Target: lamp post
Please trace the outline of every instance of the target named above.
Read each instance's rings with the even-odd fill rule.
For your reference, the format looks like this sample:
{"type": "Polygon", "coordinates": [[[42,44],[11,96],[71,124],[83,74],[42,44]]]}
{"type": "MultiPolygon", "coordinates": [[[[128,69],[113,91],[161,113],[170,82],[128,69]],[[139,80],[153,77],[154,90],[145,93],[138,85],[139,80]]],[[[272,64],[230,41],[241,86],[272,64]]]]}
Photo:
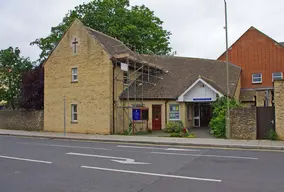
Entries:
{"type": "Polygon", "coordinates": [[[231,134],[230,119],[230,115],[229,98],[230,93],[229,88],[229,63],[228,59],[229,61],[228,44],[228,30],[227,13],[227,4],[226,0],[224,0],[225,12],[225,23],[226,39],[226,65],[227,81],[227,119],[226,124],[228,133],[227,136],[230,140],[231,136],[231,134]]]}

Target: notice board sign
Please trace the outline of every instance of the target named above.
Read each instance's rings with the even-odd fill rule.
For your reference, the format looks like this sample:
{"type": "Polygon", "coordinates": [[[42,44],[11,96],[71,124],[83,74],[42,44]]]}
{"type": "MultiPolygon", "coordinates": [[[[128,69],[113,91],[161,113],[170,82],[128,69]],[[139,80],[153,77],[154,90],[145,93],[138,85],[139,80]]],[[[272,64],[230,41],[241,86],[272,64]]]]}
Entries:
{"type": "Polygon", "coordinates": [[[128,69],[128,64],[124,63],[121,63],[121,69],[122,71],[126,71],[127,73],[128,69]]]}
{"type": "Polygon", "coordinates": [[[136,121],[141,120],[141,109],[135,109],[135,107],[132,111],[132,120],[136,121]]]}

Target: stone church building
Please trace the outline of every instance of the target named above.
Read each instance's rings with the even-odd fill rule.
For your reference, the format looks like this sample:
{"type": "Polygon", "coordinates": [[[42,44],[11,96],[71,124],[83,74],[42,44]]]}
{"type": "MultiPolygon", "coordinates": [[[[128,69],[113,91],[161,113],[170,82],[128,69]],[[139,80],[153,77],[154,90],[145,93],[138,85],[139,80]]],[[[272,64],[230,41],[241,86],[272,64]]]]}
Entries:
{"type": "MultiPolygon", "coordinates": [[[[212,115],[211,103],[218,97],[226,96],[226,63],[222,61],[170,56],[139,55],[128,48],[120,41],[83,25],[79,20],[75,20],[50,55],[44,65],[45,72],[44,103],[44,131],[64,132],[64,126],[67,132],[97,134],[109,134],[121,132],[127,129],[131,126],[135,126],[135,130],[161,130],[168,121],[182,121],[187,128],[207,126],[212,115]],[[143,108],[144,117],[132,123],[134,108],[143,108]]],[[[241,68],[229,63],[229,96],[239,99],[240,87],[240,78],[241,68]]]]}

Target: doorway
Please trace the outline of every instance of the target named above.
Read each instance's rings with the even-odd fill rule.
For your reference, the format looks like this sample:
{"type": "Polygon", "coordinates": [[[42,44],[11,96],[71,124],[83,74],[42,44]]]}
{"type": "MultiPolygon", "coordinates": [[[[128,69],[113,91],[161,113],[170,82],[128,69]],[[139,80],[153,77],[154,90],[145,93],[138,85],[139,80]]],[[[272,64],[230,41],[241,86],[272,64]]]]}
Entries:
{"type": "Polygon", "coordinates": [[[200,120],[201,118],[200,125],[203,127],[208,127],[209,124],[212,117],[212,105],[211,107],[210,103],[203,103],[205,104],[201,104],[200,107],[200,120]]]}
{"type": "Polygon", "coordinates": [[[193,127],[200,127],[200,103],[194,103],[193,118],[193,127]]]}
{"type": "Polygon", "coordinates": [[[212,107],[210,103],[194,103],[193,118],[193,127],[208,127],[210,121],[212,117],[212,107]]]}
{"type": "Polygon", "coordinates": [[[257,139],[267,139],[268,137],[269,129],[275,131],[275,108],[274,106],[272,107],[257,107],[257,139]]]}
{"type": "Polygon", "coordinates": [[[161,130],[162,128],[161,113],[161,107],[163,106],[159,105],[152,105],[152,130],[154,131],[161,130]]]}

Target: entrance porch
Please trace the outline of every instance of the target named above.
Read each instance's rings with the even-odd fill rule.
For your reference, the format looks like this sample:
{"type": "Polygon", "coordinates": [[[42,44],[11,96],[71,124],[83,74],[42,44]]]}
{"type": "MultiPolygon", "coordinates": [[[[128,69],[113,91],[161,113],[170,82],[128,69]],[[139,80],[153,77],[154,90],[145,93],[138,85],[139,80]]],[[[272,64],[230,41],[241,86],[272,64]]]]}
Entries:
{"type": "Polygon", "coordinates": [[[199,135],[208,137],[210,136],[209,131],[209,124],[211,119],[213,115],[212,104],[215,100],[216,102],[217,97],[223,97],[223,95],[216,89],[205,80],[202,78],[198,78],[183,94],[179,96],[178,101],[186,104],[187,109],[186,122],[185,126],[191,130],[195,130],[195,132],[204,132],[204,134],[199,134],[199,135]]]}
{"type": "Polygon", "coordinates": [[[186,103],[187,109],[186,129],[187,127],[191,133],[192,131],[196,136],[198,138],[213,138],[210,134],[209,124],[213,114],[212,113],[212,103],[207,102],[205,103],[186,103]]]}

